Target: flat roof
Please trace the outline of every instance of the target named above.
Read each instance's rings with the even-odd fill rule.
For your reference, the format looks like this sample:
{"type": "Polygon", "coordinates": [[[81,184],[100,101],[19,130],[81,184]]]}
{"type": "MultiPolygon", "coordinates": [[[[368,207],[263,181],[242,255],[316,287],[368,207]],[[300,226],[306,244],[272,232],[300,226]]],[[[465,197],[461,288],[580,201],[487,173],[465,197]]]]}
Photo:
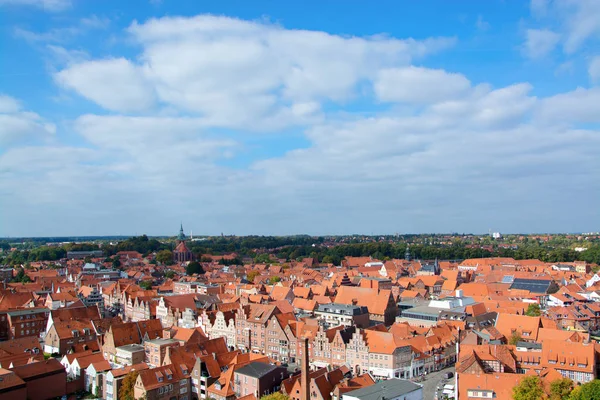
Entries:
{"type": "Polygon", "coordinates": [[[334,313],[337,311],[346,315],[358,315],[362,312],[364,313],[368,313],[368,307],[349,304],[331,303],[326,304],[320,304],[318,307],[317,312],[334,313]]]}
{"type": "Polygon", "coordinates": [[[8,310],[6,313],[11,316],[15,316],[32,314],[36,314],[42,312],[47,312],[51,311],[47,308],[39,307],[35,308],[31,308],[14,310],[8,310]]]}
{"type": "Polygon", "coordinates": [[[160,338],[156,338],[158,339],[148,340],[144,342],[147,343],[155,344],[159,345],[175,343],[180,343],[176,340],[174,339],[160,338]]]}
{"type": "Polygon", "coordinates": [[[426,315],[429,316],[429,315],[438,316],[441,312],[448,311],[450,310],[435,307],[425,306],[417,306],[403,311],[402,316],[406,314],[426,315]]]}
{"type": "Polygon", "coordinates": [[[139,344],[128,344],[130,345],[125,345],[117,347],[116,350],[126,351],[129,352],[144,351],[144,346],[143,346],[139,344]]]}
{"type": "Polygon", "coordinates": [[[360,399],[361,400],[372,400],[393,399],[413,392],[422,389],[422,386],[408,380],[398,379],[391,379],[379,382],[367,387],[351,391],[343,394],[343,396],[348,396],[360,399]]]}
{"type": "Polygon", "coordinates": [[[259,378],[278,368],[274,365],[256,361],[234,371],[239,374],[250,376],[255,378],[259,378]]]}

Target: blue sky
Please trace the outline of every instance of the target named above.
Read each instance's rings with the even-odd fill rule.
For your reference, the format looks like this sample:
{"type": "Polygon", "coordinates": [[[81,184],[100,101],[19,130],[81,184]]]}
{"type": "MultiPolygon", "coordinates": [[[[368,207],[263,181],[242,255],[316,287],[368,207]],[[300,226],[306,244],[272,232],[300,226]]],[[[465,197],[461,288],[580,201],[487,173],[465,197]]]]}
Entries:
{"type": "Polygon", "coordinates": [[[141,1],[0,0],[0,236],[41,236],[150,233],[169,234],[180,222],[198,234],[327,234],[419,232],[581,232],[598,230],[600,190],[600,45],[600,2],[593,0],[474,1],[289,2],[271,1],[141,1]]]}

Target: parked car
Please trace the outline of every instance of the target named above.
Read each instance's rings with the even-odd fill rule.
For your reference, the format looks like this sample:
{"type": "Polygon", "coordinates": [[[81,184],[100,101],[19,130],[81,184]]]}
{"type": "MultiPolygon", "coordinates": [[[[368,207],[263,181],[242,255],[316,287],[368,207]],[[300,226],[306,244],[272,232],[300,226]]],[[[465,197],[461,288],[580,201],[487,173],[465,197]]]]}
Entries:
{"type": "Polygon", "coordinates": [[[443,376],[445,379],[449,379],[453,378],[454,374],[453,372],[448,372],[443,375],[443,376]]]}

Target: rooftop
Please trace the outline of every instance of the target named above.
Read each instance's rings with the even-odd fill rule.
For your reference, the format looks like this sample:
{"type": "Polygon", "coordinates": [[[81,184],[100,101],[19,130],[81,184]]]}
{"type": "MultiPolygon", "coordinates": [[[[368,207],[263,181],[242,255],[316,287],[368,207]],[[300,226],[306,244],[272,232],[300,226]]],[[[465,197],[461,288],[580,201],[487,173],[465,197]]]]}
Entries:
{"type": "Polygon", "coordinates": [[[332,303],[327,304],[319,304],[317,311],[319,312],[323,312],[340,314],[349,315],[358,315],[368,313],[367,307],[348,304],[332,303]]]}
{"type": "Polygon", "coordinates": [[[277,368],[275,365],[259,362],[255,361],[235,371],[238,374],[246,375],[255,378],[259,378],[267,374],[277,368]]]}
{"type": "Polygon", "coordinates": [[[143,346],[139,344],[130,344],[126,345],[120,346],[116,349],[122,351],[131,352],[144,351],[144,346],[143,346]]]}
{"type": "Polygon", "coordinates": [[[167,344],[178,343],[178,341],[173,339],[157,338],[158,339],[149,340],[144,343],[148,343],[158,345],[163,345],[167,344]]]}
{"type": "Polygon", "coordinates": [[[362,400],[375,400],[394,399],[413,392],[422,389],[422,386],[408,380],[394,379],[390,379],[385,381],[379,382],[367,387],[345,393],[343,396],[353,397],[362,400]]]}

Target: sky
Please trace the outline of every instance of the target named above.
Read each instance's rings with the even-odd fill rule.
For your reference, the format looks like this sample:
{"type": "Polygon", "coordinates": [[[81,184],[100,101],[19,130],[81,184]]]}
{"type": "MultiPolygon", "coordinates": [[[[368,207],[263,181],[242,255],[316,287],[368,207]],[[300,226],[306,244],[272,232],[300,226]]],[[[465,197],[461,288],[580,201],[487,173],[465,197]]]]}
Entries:
{"type": "Polygon", "coordinates": [[[600,230],[600,0],[466,1],[296,1],[0,0],[0,236],[176,235],[180,223],[195,235],[246,235],[329,234],[586,232],[600,230]]]}

